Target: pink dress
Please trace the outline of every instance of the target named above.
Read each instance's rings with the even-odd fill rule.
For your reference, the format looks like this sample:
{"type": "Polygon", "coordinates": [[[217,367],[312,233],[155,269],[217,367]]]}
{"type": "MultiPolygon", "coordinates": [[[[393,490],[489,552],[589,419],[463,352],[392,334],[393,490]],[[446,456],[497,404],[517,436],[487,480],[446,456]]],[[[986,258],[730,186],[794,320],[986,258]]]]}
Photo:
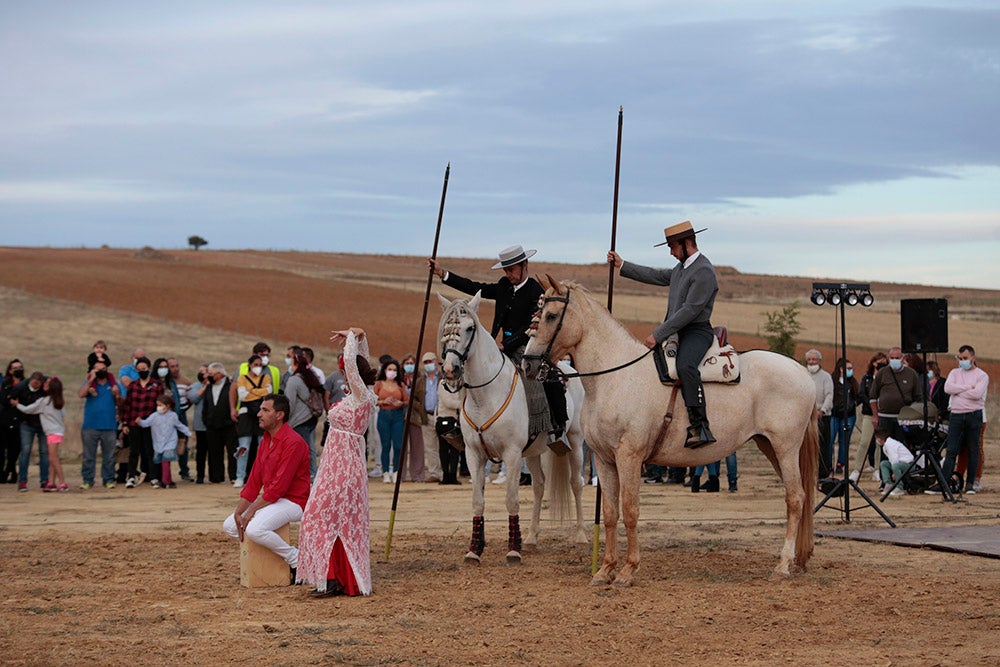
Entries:
{"type": "Polygon", "coordinates": [[[330,408],[328,415],[330,427],[311,493],[305,508],[300,528],[297,581],[316,585],[317,590],[326,591],[327,579],[340,581],[347,595],[371,595],[369,507],[365,433],[376,398],[370,388],[364,385],[358,372],[355,359],[357,353],[367,357],[368,347],[366,338],[359,343],[352,333],[347,339],[344,352],[345,370],[350,392],[344,399],[330,408]]]}

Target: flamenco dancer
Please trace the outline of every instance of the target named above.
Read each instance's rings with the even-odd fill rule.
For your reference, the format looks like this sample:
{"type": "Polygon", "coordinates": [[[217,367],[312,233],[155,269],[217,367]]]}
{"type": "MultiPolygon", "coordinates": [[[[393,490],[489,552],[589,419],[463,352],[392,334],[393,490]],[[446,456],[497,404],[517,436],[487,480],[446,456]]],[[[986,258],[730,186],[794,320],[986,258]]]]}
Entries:
{"type": "Polygon", "coordinates": [[[314,598],[342,595],[371,595],[368,479],[365,464],[365,433],[376,397],[371,388],[375,381],[376,372],[368,363],[368,343],[362,328],[353,328],[333,332],[332,341],[344,343],[344,369],[349,390],[345,398],[331,407],[328,412],[329,430],[311,493],[305,508],[300,527],[297,582],[316,585],[309,595],[314,598]]]}

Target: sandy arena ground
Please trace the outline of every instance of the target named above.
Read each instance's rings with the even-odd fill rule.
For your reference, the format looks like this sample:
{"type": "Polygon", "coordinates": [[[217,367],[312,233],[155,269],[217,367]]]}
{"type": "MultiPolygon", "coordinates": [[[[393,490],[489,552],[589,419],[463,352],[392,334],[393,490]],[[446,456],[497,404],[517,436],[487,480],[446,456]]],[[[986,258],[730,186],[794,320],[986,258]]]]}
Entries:
{"type": "MultiPolygon", "coordinates": [[[[500,486],[487,485],[487,547],[481,567],[462,565],[470,530],[470,485],[403,484],[389,559],[384,558],[392,486],[372,482],[374,596],[310,600],[304,587],[246,589],[239,586],[238,547],[221,535],[220,522],[236,503],[236,491],[227,485],[185,485],[176,490],[126,489],[79,491],[79,465],[68,464],[74,491],[44,495],[37,488],[37,465],[31,468],[32,491],[18,494],[13,484],[0,486],[3,590],[0,612],[0,663],[14,665],[191,663],[195,664],[391,664],[424,665],[477,664],[720,664],[997,665],[1000,661],[995,632],[1000,625],[1000,559],[818,537],[808,573],[784,580],[771,579],[784,529],[784,507],[776,478],[756,449],[742,449],[739,493],[695,494],[675,486],[643,486],[641,519],[642,565],[633,588],[590,588],[591,547],[570,542],[571,526],[545,520],[539,547],[527,550],[521,567],[505,566],[506,519],[500,486]]],[[[980,524],[996,526],[1000,512],[1000,493],[985,492],[953,505],[925,495],[891,498],[883,507],[901,527],[980,524]]],[[[853,496],[850,528],[885,527],[880,518],[853,496]]],[[[833,503],[816,516],[819,531],[846,527],[833,503]]],[[[595,489],[587,487],[584,506],[590,535],[595,489]]],[[[532,502],[522,494],[522,516],[526,522],[532,502]]]]}

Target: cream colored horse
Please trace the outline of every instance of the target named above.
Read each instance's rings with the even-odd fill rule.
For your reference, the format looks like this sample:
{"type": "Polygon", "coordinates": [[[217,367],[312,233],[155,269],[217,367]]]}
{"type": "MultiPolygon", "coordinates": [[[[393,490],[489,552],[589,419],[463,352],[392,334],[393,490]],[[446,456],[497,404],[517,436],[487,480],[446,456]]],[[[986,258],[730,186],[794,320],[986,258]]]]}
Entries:
{"type": "Polygon", "coordinates": [[[579,380],[570,380],[567,389],[567,411],[569,415],[566,435],[571,445],[571,452],[561,457],[552,455],[549,480],[543,473],[540,456],[548,451],[547,436],[544,432],[529,442],[529,415],[523,381],[514,363],[499,350],[496,342],[478,319],[479,293],[470,300],[457,299],[453,302],[439,295],[444,310],[438,332],[443,374],[448,380],[463,383],[466,389],[465,400],[459,417],[473,492],[473,529],[469,552],[465,556],[466,563],[479,564],[485,544],[484,508],[485,465],[488,459],[504,461],[507,470],[506,507],[509,515],[507,564],[520,564],[522,543],[519,522],[519,485],[522,456],[531,474],[534,500],[532,518],[523,542],[530,545],[537,543],[541,510],[546,481],[550,482],[550,500],[555,514],[562,518],[571,488],[576,500],[576,520],[575,541],[586,543],[582,512],[582,463],[583,438],[579,409],[583,402],[583,387],[579,380]]]}
{"type": "MultiPolygon", "coordinates": [[[[741,380],[737,385],[705,384],[708,418],[717,442],[698,449],[683,448],[688,420],[680,396],[672,409],[675,418],[669,423],[661,443],[656,442],[673,389],[661,385],[651,358],[617,371],[582,378],[586,393],[582,414],[585,439],[595,455],[599,477],[604,493],[602,507],[606,541],[603,564],[592,580],[592,585],[631,585],[640,561],[637,534],[641,471],[644,463],[684,467],[711,463],[725,457],[752,439],[773,465],[784,483],[787,512],[786,534],[776,573],[784,575],[803,569],[813,550],[813,501],[817,480],[818,444],[814,409],[814,385],[803,368],[788,357],[766,351],[751,351],[740,354],[741,380]],[[627,536],[627,561],[617,574],[617,528],[619,499],[627,536]]],[[[561,284],[549,276],[542,312],[522,362],[527,372],[536,372],[542,358],[557,359],[571,351],[581,374],[618,367],[643,355],[648,350],[581,287],[573,283],[561,284]]]]}

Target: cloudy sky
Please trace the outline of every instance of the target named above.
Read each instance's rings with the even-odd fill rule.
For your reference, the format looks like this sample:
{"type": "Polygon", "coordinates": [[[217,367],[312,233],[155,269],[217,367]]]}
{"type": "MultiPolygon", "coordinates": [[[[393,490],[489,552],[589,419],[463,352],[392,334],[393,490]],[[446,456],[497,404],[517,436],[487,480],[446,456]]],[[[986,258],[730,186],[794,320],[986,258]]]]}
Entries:
{"type": "Polygon", "coordinates": [[[603,1],[224,2],[38,1],[0,3],[0,245],[182,247],[193,233],[209,239],[209,248],[272,248],[429,255],[446,163],[452,166],[439,254],[490,258],[512,242],[539,249],[539,260],[601,262],[609,245],[618,108],[625,107],[617,249],[629,260],[666,265],[661,228],[685,219],[709,228],[700,245],[712,261],[750,272],[1000,288],[1000,8],[995,1],[603,1]]]}

